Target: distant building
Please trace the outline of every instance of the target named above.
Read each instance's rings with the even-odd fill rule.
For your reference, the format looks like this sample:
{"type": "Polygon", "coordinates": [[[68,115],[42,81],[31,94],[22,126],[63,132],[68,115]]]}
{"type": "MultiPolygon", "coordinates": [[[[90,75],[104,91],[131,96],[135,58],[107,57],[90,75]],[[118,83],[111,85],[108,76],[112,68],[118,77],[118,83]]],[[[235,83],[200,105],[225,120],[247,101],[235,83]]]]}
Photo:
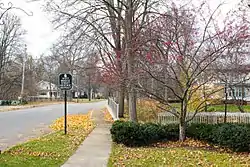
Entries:
{"type": "MultiPolygon", "coordinates": [[[[249,102],[250,102],[250,65],[242,65],[236,68],[233,68],[221,70],[217,70],[223,75],[219,77],[224,79],[223,80],[223,81],[219,79],[214,81],[215,85],[219,85],[224,87],[223,92],[227,91],[227,99],[230,100],[243,100],[249,102]]],[[[225,93],[223,93],[221,98],[224,100],[225,100],[225,93]]]]}
{"type": "Polygon", "coordinates": [[[37,84],[38,92],[37,97],[40,98],[51,98],[49,97],[55,98],[59,98],[60,96],[60,90],[56,84],[51,83],[47,81],[43,81],[43,80],[37,83],[39,84],[37,84]]]}

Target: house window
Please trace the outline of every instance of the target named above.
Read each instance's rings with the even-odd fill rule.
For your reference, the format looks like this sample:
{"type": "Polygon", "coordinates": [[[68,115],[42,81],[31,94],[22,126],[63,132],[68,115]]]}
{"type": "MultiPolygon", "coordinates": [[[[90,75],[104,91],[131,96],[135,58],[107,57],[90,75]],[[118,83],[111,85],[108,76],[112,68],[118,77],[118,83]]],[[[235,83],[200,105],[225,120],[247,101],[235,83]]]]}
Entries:
{"type": "Polygon", "coordinates": [[[239,88],[235,88],[235,96],[236,98],[239,97],[239,88]]]}
{"type": "Polygon", "coordinates": [[[230,98],[232,96],[232,92],[229,88],[229,92],[228,90],[229,94],[228,92],[230,98]]]}
{"type": "Polygon", "coordinates": [[[238,90],[238,96],[241,97],[242,95],[242,89],[240,87],[238,90]]]}
{"type": "Polygon", "coordinates": [[[235,88],[233,88],[232,91],[232,96],[235,97],[235,88]]]}
{"type": "Polygon", "coordinates": [[[40,95],[48,95],[44,92],[41,92],[40,95]]]}

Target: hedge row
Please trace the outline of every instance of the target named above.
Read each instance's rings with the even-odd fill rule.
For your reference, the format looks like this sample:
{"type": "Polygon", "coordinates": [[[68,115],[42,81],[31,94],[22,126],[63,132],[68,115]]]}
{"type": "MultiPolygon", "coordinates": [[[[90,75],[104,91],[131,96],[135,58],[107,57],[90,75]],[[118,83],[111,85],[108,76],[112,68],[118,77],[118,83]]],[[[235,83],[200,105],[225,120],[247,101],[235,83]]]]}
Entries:
{"type": "Polygon", "coordinates": [[[0,100],[0,106],[5,106],[16,105],[27,104],[27,101],[23,100],[22,101],[20,100],[0,100]]]}
{"type": "MultiPolygon", "coordinates": [[[[127,146],[146,146],[152,143],[161,141],[174,140],[178,140],[179,129],[177,124],[164,125],[149,123],[142,124],[138,123],[131,122],[115,121],[110,131],[111,131],[112,139],[114,142],[123,144],[127,146]]],[[[250,151],[250,125],[240,124],[219,124],[215,125],[207,124],[192,124],[187,127],[187,131],[186,133],[188,137],[209,142],[210,143],[229,148],[235,151],[250,151]]]]}
{"type": "Polygon", "coordinates": [[[123,144],[127,146],[145,146],[158,141],[171,140],[176,140],[178,137],[178,133],[176,130],[175,126],[169,125],[162,125],[151,123],[147,123],[143,124],[131,122],[115,121],[110,131],[111,131],[112,139],[114,142],[123,144]]]}
{"type": "Polygon", "coordinates": [[[187,129],[187,136],[196,139],[201,140],[224,147],[226,147],[238,152],[245,151],[250,151],[250,125],[246,124],[237,124],[227,123],[224,123],[220,124],[214,124],[216,125],[208,124],[191,124],[187,129]]]}

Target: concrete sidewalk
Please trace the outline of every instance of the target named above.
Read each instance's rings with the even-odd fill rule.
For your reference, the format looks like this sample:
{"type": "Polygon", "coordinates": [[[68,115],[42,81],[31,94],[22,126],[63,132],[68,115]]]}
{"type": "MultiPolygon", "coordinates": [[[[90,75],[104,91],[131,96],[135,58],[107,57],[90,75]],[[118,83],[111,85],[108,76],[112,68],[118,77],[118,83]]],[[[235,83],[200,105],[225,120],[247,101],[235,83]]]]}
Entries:
{"type": "Polygon", "coordinates": [[[61,167],[106,167],[108,162],[109,155],[111,151],[111,138],[109,128],[110,130],[111,125],[107,124],[104,120],[103,112],[99,111],[94,111],[92,116],[94,120],[97,125],[96,127],[89,135],[80,146],[77,150],[74,155],[69,158],[68,161],[61,167]]]}

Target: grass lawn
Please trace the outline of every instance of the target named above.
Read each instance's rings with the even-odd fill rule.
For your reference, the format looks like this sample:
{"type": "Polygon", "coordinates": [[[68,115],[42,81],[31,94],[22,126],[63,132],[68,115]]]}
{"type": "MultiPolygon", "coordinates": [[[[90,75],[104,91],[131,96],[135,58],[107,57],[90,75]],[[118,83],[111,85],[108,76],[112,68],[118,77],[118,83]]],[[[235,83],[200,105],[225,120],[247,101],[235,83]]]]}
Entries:
{"type": "Polygon", "coordinates": [[[58,167],[65,163],[65,162],[75,151],[85,138],[92,130],[94,127],[94,125],[90,118],[91,113],[83,115],[75,115],[69,116],[68,122],[69,130],[67,135],[64,135],[63,126],[63,118],[57,119],[51,127],[57,131],[53,133],[44,136],[40,138],[34,139],[22,144],[13,147],[0,154],[0,166],[3,167],[58,167]]]}
{"type": "Polygon", "coordinates": [[[63,130],[55,133],[50,134],[41,138],[29,141],[23,144],[18,145],[6,151],[0,155],[0,167],[18,167],[45,166],[43,167],[50,166],[60,166],[73,154],[76,149],[84,139],[87,134],[80,131],[73,131],[68,135],[64,135],[63,130]]]}
{"type": "MultiPolygon", "coordinates": [[[[224,112],[224,107],[226,107],[222,104],[220,105],[216,105],[208,106],[208,111],[219,112],[224,112]]],[[[240,111],[237,105],[233,104],[228,104],[227,107],[227,111],[230,112],[240,112],[240,111]]],[[[243,108],[245,112],[250,112],[250,105],[243,105],[243,108]]],[[[180,109],[180,103],[173,103],[171,104],[173,107],[177,107],[175,108],[180,109]]]]}
{"type": "MultiPolygon", "coordinates": [[[[216,105],[212,106],[210,106],[209,105],[208,110],[218,111],[219,113],[220,111],[223,112],[224,110],[224,105],[216,105]]],[[[227,107],[229,109],[226,109],[230,112],[240,112],[237,106],[237,105],[232,104],[228,104],[227,107]]],[[[244,105],[243,108],[245,112],[250,112],[250,105],[244,105]]]]}
{"type": "Polygon", "coordinates": [[[117,167],[121,166],[132,167],[130,166],[137,167],[181,167],[179,166],[186,167],[195,166],[210,167],[217,166],[224,167],[235,166],[233,167],[244,166],[250,166],[250,155],[239,154],[233,153],[220,152],[211,150],[198,149],[187,147],[189,148],[182,147],[168,148],[170,147],[164,148],[154,147],[136,148],[132,148],[126,147],[122,145],[113,144],[112,148],[112,152],[108,163],[108,167],[117,167]]]}

